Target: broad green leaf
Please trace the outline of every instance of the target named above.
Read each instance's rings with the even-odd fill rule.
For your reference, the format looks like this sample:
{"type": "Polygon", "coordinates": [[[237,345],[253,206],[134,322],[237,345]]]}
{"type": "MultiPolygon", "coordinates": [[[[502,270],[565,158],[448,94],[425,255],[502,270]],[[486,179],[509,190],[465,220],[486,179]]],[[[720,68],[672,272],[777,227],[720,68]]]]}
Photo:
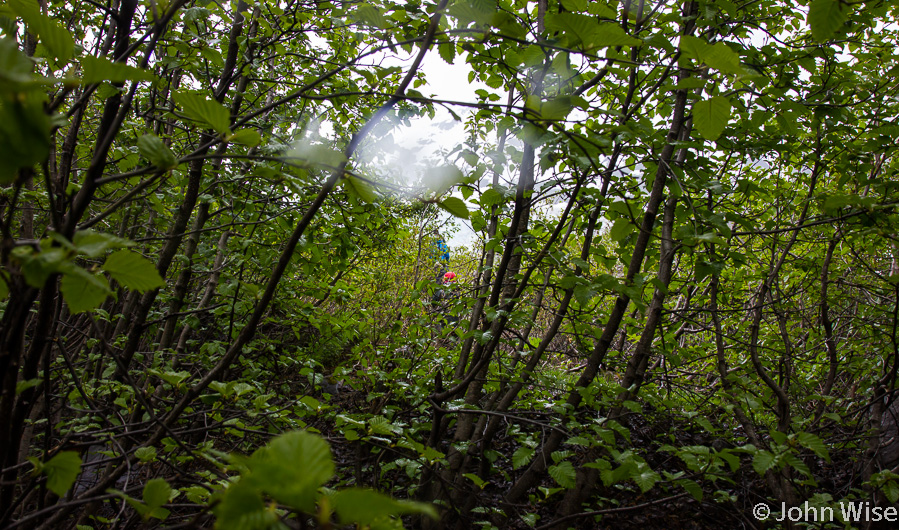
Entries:
{"type": "Polygon", "coordinates": [[[292,146],[285,156],[288,161],[292,162],[297,158],[300,165],[324,166],[328,168],[337,168],[347,160],[344,153],[323,144],[313,144],[301,141],[292,146]]]}
{"type": "Polygon", "coordinates": [[[147,482],[143,490],[143,499],[146,504],[151,507],[158,507],[168,502],[169,499],[172,492],[172,489],[164,479],[158,478],[154,478],[147,482]]]}
{"type": "Polygon", "coordinates": [[[352,13],[355,19],[364,24],[379,29],[384,29],[389,28],[390,24],[380,10],[371,4],[358,4],[354,6],[352,13]]]}
{"type": "Polygon", "coordinates": [[[617,242],[621,241],[634,230],[634,226],[629,219],[623,218],[618,218],[610,228],[609,235],[612,241],[617,242]]]}
{"type": "Polygon", "coordinates": [[[0,40],[0,91],[7,92],[18,90],[32,83],[34,79],[32,72],[33,64],[29,58],[19,50],[15,41],[9,38],[3,37],[0,40]]]}
{"type": "Polygon", "coordinates": [[[551,477],[562,487],[568,489],[574,488],[576,484],[576,473],[571,461],[564,461],[560,463],[549,467],[548,471],[551,477]]]}
{"type": "Polygon", "coordinates": [[[266,446],[253,454],[249,462],[252,483],[269,494],[277,501],[306,513],[314,513],[318,489],[334,475],[335,468],[328,445],[322,438],[306,432],[290,432],[274,439],[266,446]]]}
{"type": "Polygon", "coordinates": [[[469,218],[469,211],[464,201],[456,197],[449,197],[438,203],[438,206],[456,217],[467,219],[469,218]]]}
{"type": "Polygon", "coordinates": [[[725,73],[741,75],[745,75],[746,72],[740,61],[739,55],[723,42],[719,42],[712,45],[700,38],[685,35],[680,37],[679,48],[682,53],[708,65],[709,66],[725,73]]]}
{"type": "Polygon", "coordinates": [[[0,301],[4,300],[8,296],[9,292],[9,287],[7,281],[8,281],[6,276],[4,273],[0,273],[0,301]]]}
{"type": "Polygon", "coordinates": [[[9,5],[26,23],[30,32],[38,35],[42,44],[60,64],[65,63],[74,56],[75,42],[70,32],[56,21],[41,13],[36,2],[25,0],[9,0],[9,5]]]}
{"type": "Polygon", "coordinates": [[[834,34],[843,24],[848,18],[850,9],[849,5],[844,5],[843,1],[839,0],[814,0],[810,3],[807,21],[811,29],[813,38],[818,42],[824,42],[834,35],[834,34]]]}
{"type": "Polygon", "coordinates": [[[17,396],[26,390],[37,386],[43,382],[43,378],[32,378],[34,379],[21,380],[16,383],[16,387],[15,392],[17,396]]]}
{"type": "Polygon", "coordinates": [[[707,100],[699,101],[694,104],[693,111],[693,118],[694,124],[700,134],[705,138],[713,141],[720,137],[730,118],[731,110],[731,103],[726,97],[720,96],[716,96],[707,100]]]}
{"type": "Polygon", "coordinates": [[[635,474],[633,478],[636,483],[643,493],[644,493],[651,489],[661,478],[659,474],[644,466],[638,473],[635,474]]]}
{"type": "Polygon", "coordinates": [[[137,144],[140,153],[160,170],[165,171],[175,168],[177,165],[177,159],[174,154],[163,141],[153,134],[145,134],[138,139],[137,144]]]}
{"type": "Polygon", "coordinates": [[[711,262],[704,260],[699,260],[696,264],[696,269],[695,273],[696,281],[699,282],[703,281],[706,277],[718,275],[723,269],[723,264],[715,262],[711,262]]]}
{"type": "Polygon", "coordinates": [[[679,38],[679,49],[683,54],[701,61],[709,45],[705,40],[688,35],[684,35],[679,38]]]}
{"type": "Polygon", "coordinates": [[[224,136],[230,135],[230,111],[218,102],[208,99],[205,95],[193,92],[176,92],[173,97],[175,101],[181,108],[185,116],[191,120],[207,126],[224,136]]]}
{"type": "MultiPolygon", "coordinates": [[[[135,452],[135,457],[139,459],[140,461],[145,463],[154,461],[157,456],[157,450],[153,447],[140,447],[135,452]]],[[[145,490],[144,497],[146,502],[146,488],[145,490]]]]}
{"type": "Polygon", "coordinates": [[[487,481],[486,481],[477,475],[473,473],[464,473],[463,477],[467,478],[473,482],[479,489],[483,489],[487,485],[487,481]]]}
{"type": "Polygon", "coordinates": [[[719,42],[706,48],[702,56],[702,60],[711,67],[725,73],[743,75],[746,73],[740,62],[739,55],[723,42],[719,42]]]}
{"type": "Polygon", "coordinates": [[[761,475],[773,468],[776,463],[776,459],[775,455],[768,451],[764,450],[759,450],[754,456],[752,465],[756,472],[761,475]]]}
{"type": "Polygon", "coordinates": [[[151,72],[119,62],[113,62],[105,58],[95,57],[89,55],[80,58],[82,69],[82,83],[87,85],[108,81],[114,83],[119,83],[127,81],[146,81],[153,80],[154,76],[151,72]]]}
{"type": "Polygon", "coordinates": [[[818,456],[829,462],[830,460],[829,453],[825,444],[818,436],[807,432],[801,432],[796,435],[796,440],[804,447],[814,452],[818,456]]]}
{"type": "Polygon", "coordinates": [[[440,56],[445,62],[449,64],[453,64],[456,52],[455,45],[454,43],[449,42],[447,43],[442,43],[437,46],[438,52],[440,56]]]}
{"type": "Polygon", "coordinates": [[[234,142],[242,144],[252,148],[258,146],[261,142],[261,136],[258,131],[251,129],[240,129],[226,139],[230,142],[234,142]]]}
{"type": "Polygon", "coordinates": [[[696,482],[692,480],[687,479],[683,479],[676,482],[681,486],[697,501],[702,501],[704,492],[701,486],[696,482]]]}
{"type": "Polygon", "coordinates": [[[126,287],[143,293],[155,288],[164,287],[165,283],[162,279],[153,263],[139,254],[128,250],[121,250],[109,256],[101,268],[110,274],[113,278],[126,287]]]}
{"type": "Polygon", "coordinates": [[[50,275],[57,271],[66,258],[66,252],[60,248],[51,248],[34,253],[30,247],[18,247],[13,250],[13,255],[22,263],[21,268],[23,274],[28,285],[38,288],[42,288],[50,275]]]}
{"type": "Polygon", "coordinates": [[[547,31],[563,33],[568,39],[568,44],[573,47],[580,45],[584,50],[589,51],[602,47],[639,45],[640,40],[626,34],[619,25],[610,23],[597,23],[594,17],[578,13],[562,12],[564,13],[548,13],[545,17],[545,26],[547,31]]]}
{"type": "Polygon", "coordinates": [[[247,481],[242,479],[237,483],[229,486],[221,498],[220,502],[213,507],[213,512],[217,518],[215,525],[216,530],[267,530],[279,521],[278,514],[273,510],[274,506],[267,508],[260,491],[247,481]]]}
{"type": "Polygon", "coordinates": [[[332,499],[338,516],[341,523],[346,524],[354,523],[361,526],[369,526],[374,530],[381,528],[391,528],[396,525],[389,524],[392,518],[403,515],[425,515],[434,519],[438,518],[436,510],[429,504],[397,500],[373,490],[358,488],[348,488],[338,492],[332,499]]]}
{"type": "Polygon", "coordinates": [[[92,230],[82,230],[75,233],[72,243],[77,251],[92,258],[96,258],[104,254],[107,250],[134,246],[134,242],[107,233],[99,232],[92,230]]]}
{"type": "Polygon", "coordinates": [[[592,37],[590,44],[590,48],[621,46],[638,46],[641,42],[641,40],[626,34],[620,25],[611,23],[603,23],[598,25],[592,37]]]}
{"type": "Polygon", "coordinates": [[[352,175],[346,175],[345,180],[346,184],[350,191],[367,203],[373,203],[377,198],[377,194],[373,186],[368,182],[352,175]]]}
{"type": "Polygon", "coordinates": [[[70,310],[74,314],[92,310],[98,307],[112,292],[109,287],[106,278],[101,275],[92,273],[70,262],[66,262],[61,268],[61,272],[65,273],[62,278],[60,290],[70,310]]]}
{"type": "Polygon", "coordinates": [[[479,201],[482,206],[488,207],[500,204],[504,202],[505,198],[503,194],[495,189],[494,187],[490,187],[483,192],[480,197],[479,201]]]}
{"type": "Polygon", "coordinates": [[[529,463],[533,456],[535,451],[531,447],[522,446],[515,450],[512,456],[512,461],[513,469],[517,469],[529,463]]]}
{"type": "Polygon", "coordinates": [[[427,172],[427,179],[425,183],[429,190],[436,195],[441,195],[445,193],[455,185],[459,184],[464,180],[464,176],[463,172],[453,165],[443,165],[434,168],[427,172]]]}
{"type": "Polygon", "coordinates": [[[789,452],[782,455],[783,462],[795,469],[807,477],[811,477],[811,471],[807,465],[800,459],[792,453],[789,452]]]}
{"type": "Polygon", "coordinates": [[[547,31],[556,32],[560,32],[568,37],[568,43],[571,47],[582,43],[585,48],[589,45],[597,28],[596,20],[592,17],[577,13],[561,12],[563,13],[547,13],[544,20],[547,31]]]}
{"type": "Polygon", "coordinates": [[[78,454],[73,451],[64,451],[59,453],[49,460],[40,466],[41,472],[47,476],[47,488],[58,496],[62,497],[72,485],[80,472],[82,461],[78,454]]]}
{"type": "Polygon", "coordinates": [[[899,484],[892,480],[891,480],[882,485],[881,489],[889,502],[895,504],[899,498],[899,484]]]}
{"type": "Polygon", "coordinates": [[[549,120],[563,120],[571,111],[573,107],[572,98],[569,96],[559,96],[561,97],[554,98],[543,103],[540,108],[541,118],[549,120]]]}
{"type": "MultiPolygon", "coordinates": [[[[17,93],[14,97],[0,97],[0,167],[0,184],[8,184],[13,182],[19,169],[33,166],[46,160],[49,154],[52,123],[44,108],[44,97],[36,92],[17,93]]],[[[0,82],[0,89],[7,87],[14,90],[20,87],[16,82],[0,82]]],[[[0,72],[0,81],[4,81],[4,74],[0,72]]],[[[0,67],[4,66],[2,59],[0,56],[0,67]]],[[[1,39],[5,44],[8,39],[1,39]]]]}

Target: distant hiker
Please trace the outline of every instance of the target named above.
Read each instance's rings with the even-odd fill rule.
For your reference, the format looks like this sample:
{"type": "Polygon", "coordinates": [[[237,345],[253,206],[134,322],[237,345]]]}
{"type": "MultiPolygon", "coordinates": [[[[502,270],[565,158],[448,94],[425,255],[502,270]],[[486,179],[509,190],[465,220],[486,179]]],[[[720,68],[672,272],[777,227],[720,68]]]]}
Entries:
{"type": "Polygon", "coordinates": [[[440,283],[440,287],[435,292],[432,304],[440,315],[450,324],[454,324],[458,321],[458,317],[449,314],[450,306],[452,302],[458,295],[455,286],[457,279],[457,275],[451,271],[447,271],[441,276],[440,283]]]}
{"type": "Polygon", "coordinates": [[[442,277],[447,271],[450,259],[450,249],[444,240],[436,230],[433,233],[435,238],[434,245],[432,249],[432,261],[435,267],[436,277],[435,279],[439,282],[442,281],[442,277]]]}

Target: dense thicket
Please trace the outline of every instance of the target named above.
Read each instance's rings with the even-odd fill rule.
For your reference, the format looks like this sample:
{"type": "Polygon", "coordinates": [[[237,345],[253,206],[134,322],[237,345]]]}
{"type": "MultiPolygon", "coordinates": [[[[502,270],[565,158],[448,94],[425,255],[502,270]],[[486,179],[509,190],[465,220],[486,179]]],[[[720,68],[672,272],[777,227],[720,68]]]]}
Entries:
{"type": "Polygon", "coordinates": [[[750,511],[753,504],[834,506],[852,499],[887,505],[899,499],[899,450],[893,404],[899,369],[899,180],[896,176],[899,8],[887,1],[814,0],[808,5],[778,0],[662,2],[473,0],[392,2],[121,0],[98,2],[11,0],[0,8],[0,308],[0,528],[55,528],[154,526],[248,528],[402,524],[436,528],[645,526],[762,527],[750,511]],[[442,108],[465,123],[467,139],[416,179],[398,178],[377,161],[396,124],[434,118],[442,108]],[[426,53],[469,66],[479,100],[466,103],[431,99],[421,65],[426,53]],[[451,250],[459,283],[436,294],[435,229],[448,214],[468,219],[478,237],[472,248],[451,250]]]}

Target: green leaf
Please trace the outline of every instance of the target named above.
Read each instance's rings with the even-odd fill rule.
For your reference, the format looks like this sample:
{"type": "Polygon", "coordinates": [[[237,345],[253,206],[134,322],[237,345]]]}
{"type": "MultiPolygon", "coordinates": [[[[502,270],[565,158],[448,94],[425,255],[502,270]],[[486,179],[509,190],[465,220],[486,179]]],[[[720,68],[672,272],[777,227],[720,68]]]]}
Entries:
{"type": "Polygon", "coordinates": [[[172,492],[172,489],[164,479],[158,478],[154,478],[147,482],[143,490],[143,499],[146,504],[151,507],[158,507],[168,502],[169,499],[172,492]]]}
{"type": "Polygon", "coordinates": [[[120,62],[113,62],[105,58],[95,57],[89,55],[80,58],[82,69],[82,83],[88,85],[108,81],[114,83],[121,83],[127,81],[149,81],[154,79],[154,75],[149,71],[120,62]]]}
{"type": "Polygon", "coordinates": [[[437,46],[438,52],[440,56],[445,62],[449,64],[453,64],[456,52],[455,43],[450,42],[446,43],[442,43],[437,46]]]}
{"type": "Polygon", "coordinates": [[[482,206],[489,207],[503,203],[505,199],[505,197],[501,192],[496,190],[494,187],[490,187],[483,192],[480,197],[479,201],[482,206]]]}
{"type": "MultiPolygon", "coordinates": [[[[157,456],[157,450],[153,447],[139,447],[135,452],[135,457],[139,459],[140,461],[145,463],[154,461],[157,456]]],[[[145,500],[146,498],[146,492],[145,494],[145,500]]]]}
{"type": "Polygon", "coordinates": [[[328,445],[322,438],[306,432],[290,432],[274,439],[266,446],[258,450],[252,455],[248,464],[250,470],[252,483],[271,495],[277,501],[306,513],[314,513],[318,489],[334,475],[335,468],[328,445]]]}
{"type": "Polygon", "coordinates": [[[175,168],[177,165],[177,159],[174,154],[163,141],[153,134],[145,134],[138,139],[137,144],[139,152],[143,156],[153,164],[160,170],[165,171],[175,168]]]}
{"type": "Polygon", "coordinates": [[[251,129],[240,129],[226,139],[230,142],[235,142],[250,147],[250,148],[258,146],[261,142],[261,136],[258,131],[251,129]]]}
{"type": "Polygon", "coordinates": [[[72,243],[77,251],[92,258],[96,258],[102,255],[108,250],[118,248],[134,246],[134,242],[105,233],[88,230],[82,230],[75,233],[72,243]]]}
{"type": "Polygon", "coordinates": [[[702,487],[696,482],[692,480],[687,479],[683,479],[676,482],[685,489],[694,499],[701,502],[704,494],[702,487]]]}
{"type": "Polygon", "coordinates": [[[54,58],[61,64],[70,60],[74,54],[75,48],[75,42],[70,32],[57,22],[39,11],[37,2],[25,0],[9,0],[9,5],[17,15],[21,17],[28,26],[28,31],[39,36],[41,42],[54,58]]]}
{"type": "Polygon", "coordinates": [[[741,75],[745,75],[746,71],[741,64],[739,55],[723,42],[719,42],[711,45],[704,40],[699,38],[686,35],[680,37],[679,48],[682,53],[688,57],[691,57],[709,66],[725,73],[741,75]]]}
{"type": "Polygon", "coordinates": [[[710,46],[705,40],[695,37],[687,35],[684,35],[679,38],[679,49],[683,54],[701,61],[706,49],[710,46]]]}
{"type": "Polygon", "coordinates": [[[367,203],[373,203],[377,198],[377,194],[373,186],[368,182],[352,175],[347,175],[345,178],[345,182],[348,189],[357,196],[367,203]]]}
{"type": "Polygon", "coordinates": [[[42,288],[50,275],[54,273],[66,259],[66,252],[60,248],[51,248],[34,253],[32,249],[28,247],[18,247],[13,250],[13,254],[22,264],[21,269],[26,281],[31,287],[42,288]]]}
{"type": "Polygon", "coordinates": [[[619,218],[614,223],[610,229],[609,236],[613,242],[620,242],[634,230],[634,226],[629,219],[623,218],[619,218]]]}
{"type": "Polygon", "coordinates": [[[701,260],[696,262],[696,269],[695,273],[696,281],[700,282],[708,276],[717,276],[724,268],[722,263],[712,262],[701,260]]]}
{"type": "Polygon", "coordinates": [[[213,511],[217,518],[215,526],[216,530],[267,530],[280,520],[275,510],[267,510],[260,491],[249,482],[242,479],[237,483],[228,487],[218,504],[214,506],[213,511]]]}
{"type": "Polygon", "coordinates": [[[562,487],[568,489],[574,488],[576,484],[576,472],[571,462],[567,461],[564,461],[556,465],[550,466],[548,470],[551,477],[562,487]]]}
{"type": "Polygon", "coordinates": [[[740,62],[739,55],[735,52],[726,44],[722,42],[706,47],[702,56],[702,60],[709,66],[725,73],[744,75],[745,71],[740,62]]]}
{"type": "Polygon", "coordinates": [[[173,97],[176,103],[181,107],[184,114],[188,119],[207,126],[224,136],[230,135],[230,112],[221,104],[215,101],[208,99],[205,95],[193,92],[176,92],[173,97]]]}
{"type": "MultiPolygon", "coordinates": [[[[35,92],[27,92],[8,97],[0,97],[0,172],[0,184],[8,184],[14,181],[19,169],[33,166],[46,160],[49,154],[52,123],[44,108],[44,96],[35,92]]],[[[6,73],[0,71],[0,89],[5,88],[16,90],[23,88],[16,82],[5,83],[6,73]]],[[[4,57],[0,56],[0,68],[5,67],[4,57]]],[[[16,49],[13,57],[20,53],[16,49]]],[[[5,44],[8,39],[0,39],[5,44]]],[[[31,78],[29,73],[24,79],[31,78]]],[[[5,46],[0,46],[1,53],[5,46]]]]}
{"type": "Polygon", "coordinates": [[[578,13],[562,12],[564,13],[548,13],[545,17],[545,26],[547,31],[563,33],[568,39],[569,46],[581,45],[584,50],[589,51],[602,47],[639,45],[641,41],[626,34],[619,25],[610,23],[597,23],[594,17],[578,13]]]}
{"type": "Polygon", "coordinates": [[[731,103],[726,97],[720,96],[716,96],[707,100],[695,102],[693,109],[693,118],[694,124],[700,134],[706,139],[714,141],[721,135],[730,118],[731,110],[731,103]]]}
{"type": "Polygon", "coordinates": [[[42,383],[43,379],[39,378],[32,378],[34,379],[21,380],[16,383],[16,387],[15,392],[17,396],[26,390],[37,386],[42,383]]]}
{"type": "Polygon", "coordinates": [[[881,489],[889,502],[895,504],[899,498],[899,484],[892,480],[891,480],[882,485],[881,489]]]}
{"type": "Polygon", "coordinates": [[[606,23],[602,23],[597,26],[590,43],[590,48],[599,47],[626,46],[635,46],[641,44],[640,39],[627,35],[622,28],[618,24],[606,23]]]}
{"type": "Polygon", "coordinates": [[[813,38],[818,42],[824,42],[830,38],[844,23],[848,19],[850,6],[844,6],[842,0],[813,0],[810,5],[807,21],[811,29],[813,38]]]}
{"type": "Polygon", "coordinates": [[[65,273],[61,281],[60,289],[64,299],[68,305],[71,313],[75,314],[92,310],[98,307],[112,292],[105,277],[90,272],[81,267],[70,262],[67,262],[60,267],[60,271],[65,273]]]}
{"type": "Polygon", "coordinates": [[[165,283],[162,279],[153,263],[139,254],[128,250],[121,250],[109,256],[101,268],[110,274],[113,278],[126,287],[143,293],[155,288],[164,287],[165,283]]]}
{"type": "Polygon", "coordinates": [[[782,458],[785,463],[798,471],[807,477],[811,477],[811,471],[807,465],[800,459],[792,453],[783,453],[782,458]]]}
{"type": "Polygon", "coordinates": [[[829,462],[830,460],[829,453],[823,441],[816,435],[806,432],[800,432],[795,437],[799,444],[812,451],[818,456],[829,462]]]}
{"type": "Polygon", "coordinates": [[[661,478],[659,474],[644,466],[640,466],[643,468],[639,472],[634,475],[633,479],[641,490],[644,493],[651,489],[661,478]]]}
{"type": "Polygon", "coordinates": [[[379,9],[369,4],[357,4],[353,12],[353,15],[355,19],[364,24],[379,29],[384,29],[389,28],[390,24],[379,9]]]}
{"type": "Polygon", "coordinates": [[[464,180],[464,176],[463,172],[453,165],[442,165],[428,171],[427,175],[426,184],[429,190],[437,195],[441,195],[445,193],[455,185],[460,183],[464,180]]]}
{"type": "Polygon", "coordinates": [[[759,450],[754,456],[752,465],[756,472],[761,475],[765,474],[769,470],[773,468],[777,462],[775,455],[768,451],[764,450],[759,450]]]}
{"type": "Polygon", "coordinates": [[[417,515],[425,515],[436,520],[438,516],[434,507],[428,504],[407,501],[397,500],[372,490],[359,488],[348,488],[338,492],[333,498],[337,514],[341,523],[346,524],[354,523],[361,526],[369,526],[374,530],[381,528],[390,528],[394,526],[389,523],[393,517],[410,514],[417,515]]]}
{"type": "Polygon", "coordinates": [[[464,473],[463,477],[467,478],[473,482],[479,489],[483,489],[488,483],[488,481],[486,481],[474,473],[464,473]]]}
{"type": "Polygon", "coordinates": [[[548,100],[540,105],[540,110],[541,118],[549,120],[563,120],[571,111],[573,107],[572,98],[569,96],[562,96],[548,100]]]}
{"type": "Polygon", "coordinates": [[[529,447],[523,446],[515,450],[512,456],[512,461],[513,469],[517,469],[529,463],[533,457],[535,450],[529,447]]]}
{"type": "Polygon", "coordinates": [[[337,168],[347,160],[343,152],[331,148],[323,144],[313,144],[305,142],[298,142],[292,146],[285,156],[288,161],[293,161],[290,159],[299,159],[302,165],[315,165],[324,166],[328,168],[337,168]]]}
{"type": "Polygon", "coordinates": [[[456,217],[467,219],[469,218],[469,211],[464,201],[456,197],[449,197],[438,203],[438,206],[456,217]]]}
{"type": "Polygon", "coordinates": [[[41,472],[47,476],[47,487],[58,496],[62,497],[72,485],[80,472],[82,461],[78,454],[73,451],[64,451],[59,453],[49,460],[40,466],[41,472]]]}

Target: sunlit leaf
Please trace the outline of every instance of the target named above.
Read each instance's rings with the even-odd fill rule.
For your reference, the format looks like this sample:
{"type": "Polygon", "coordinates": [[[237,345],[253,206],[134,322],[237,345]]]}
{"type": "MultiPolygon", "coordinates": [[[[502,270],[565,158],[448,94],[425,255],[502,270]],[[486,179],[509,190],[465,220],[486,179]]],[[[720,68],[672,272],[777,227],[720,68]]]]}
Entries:
{"type": "Polygon", "coordinates": [[[810,3],[807,21],[811,29],[812,35],[815,40],[819,42],[824,42],[834,35],[847,19],[851,8],[841,0],[814,0],[810,3]]]}
{"type": "Polygon", "coordinates": [[[726,97],[720,96],[716,96],[709,99],[696,102],[693,108],[693,113],[694,125],[700,134],[705,138],[709,140],[714,140],[718,139],[724,130],[730,118],[731,110],[731,103],[726,97]]]}
{"type": "Polygon", "coordinates": [[[127,288],[143,292],[165,286],[165,282],[159,275],[155,265],[141,255],[129,250],[121,250],[109,256],[101,268],[107,272],[116,280],[127,288]]]}

